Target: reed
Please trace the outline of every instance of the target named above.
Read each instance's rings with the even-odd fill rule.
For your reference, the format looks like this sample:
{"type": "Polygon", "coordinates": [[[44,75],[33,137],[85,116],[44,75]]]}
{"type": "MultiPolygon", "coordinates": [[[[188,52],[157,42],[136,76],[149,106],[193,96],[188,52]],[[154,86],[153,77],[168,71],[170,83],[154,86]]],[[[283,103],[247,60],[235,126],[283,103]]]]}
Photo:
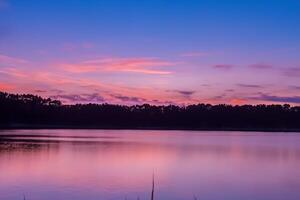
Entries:
{"type": "Polygon", "coordinates": [[[153,172],[152,181],[152,187],[151,196],[151,200],[154,200],[154,174],[153,172]]]}

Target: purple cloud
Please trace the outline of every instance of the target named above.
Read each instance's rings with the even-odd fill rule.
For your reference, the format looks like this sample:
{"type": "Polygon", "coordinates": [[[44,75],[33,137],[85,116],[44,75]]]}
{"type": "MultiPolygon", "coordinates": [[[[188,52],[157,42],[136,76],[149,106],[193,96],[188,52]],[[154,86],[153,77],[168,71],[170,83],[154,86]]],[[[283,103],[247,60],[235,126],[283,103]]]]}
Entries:
{"type": "Polygon", "coordinates": [[[73,103],[88,102],[88,103],[92,102],[97,103],[106,101],[105,100],[103,97],[96,93],[92,93],[94,94],[62,94],[58,95],[50,96],[50,98],[61,100],[64,102],[73,103]]]}
{"type": "Polygon", "coordinates": [[[288,103],[298,103],[296,104],[300,103],[300,96],[277,96],[273,95],[261,94],[261,95],[256,97],[252,97],[251,99],[258,100],[269,101],[273,102],[288,103]]]}
{"type": "Polygon", "coordinates": [[[269,64],[260,63],[256,63],[256,64],[249,65],[250,68],[259,69],[269,69],[273,68],[273,66],[269,64]]]}
{"type": "Polygon", "coordinates": [[[254,84],[237,84],[237,86],[247,88],[263,88],[263,86],[254,84]]]}
{"type": "Polygon", "coordinates": [[[110,95],[115,98],[124,102],[129,102],[140,103],[145,102],[148,100],[141,98],[137,97],[123,96],[125,95],[115,94],[110,95]]]}
{"type": "Polygon", "coordinates": [[[283,70],[284,75],[291,77],[300,77],[300,68],[295,68],[297,67],[293,68],[288,68],[283,70]]]}
{"type": "Polygon", "coordinates": [[[186,96],[190,96],[194,94],[196,92],[194,91],[182,90],[178,90],[177,92],[182,95],[186,96]]]}
{"type": "Polygon", "coordinates": [[[53,93],[60,94],[65,92],[65,91],[58,89],[52,89],[48,91],[53,92],[55,92],[53,93]]]}
{"type": "Polygon", "coordinates": [[[172,101],[159,101],[161,100],[153,99],[155,100],[151,100],[150,102],[155,104],[168,105],[172,105],[170,104],[174,105],[177,105],[177,103],[172,101]]]}
{"type": "Polygon", "coordinates": [[[232,89],[227,89],[224,91],[230,92],[234,92],[236,90],[232,89]]]}
{"type": "Polygon", "coordinates": [[[206,84],[201,84],[201,86],[206,87],[210,87],[212,85],[206,84]]]}
{"type": "Polygon", "coordinates": [[[188,98],[189,99],[195,92],[196,94],[196,91],[188,90],[166,90],[166,92],[169,92],[176,93],[184,97],[184,98],[188,98]]]}
{"type": "Polygon", "coordinates": [[[228,70],[234,67],[233,65],[227,64],[219,64],[212,66],[217,69],[228,70]]]}
{"type": "Polygon", "coordinates": [[[34,90],[34,92],[39,93],[44,93],[48,91],[44,90],[34,90]]]}
{"type": "Polygon", "coordinates": [[[300,86],[289,86],[289,88],[297,90],[300,90],[300,86]]]}

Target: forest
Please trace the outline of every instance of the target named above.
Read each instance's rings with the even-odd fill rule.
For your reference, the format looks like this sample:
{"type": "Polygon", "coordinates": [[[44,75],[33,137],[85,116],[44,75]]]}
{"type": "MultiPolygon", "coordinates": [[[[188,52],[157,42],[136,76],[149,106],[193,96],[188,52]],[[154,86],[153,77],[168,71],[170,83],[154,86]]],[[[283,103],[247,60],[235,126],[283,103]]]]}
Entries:
{"type": "Polygon", "coordinates": [[[151,105],[147,104],[130,106],[126,105],[98,104],[86,104],[64,105],[59,101],[28,94],[11,94],[0,91],[0,128],[87,128],[120,129],[176,129],[199,130],[242,130],[287,131],[296,131],[300,130],[300,106],[291,106],[287,104],[281,105],[229,105],[223,104],[219,105],[201,104],[183,106],[171,105],[151,105]]]}

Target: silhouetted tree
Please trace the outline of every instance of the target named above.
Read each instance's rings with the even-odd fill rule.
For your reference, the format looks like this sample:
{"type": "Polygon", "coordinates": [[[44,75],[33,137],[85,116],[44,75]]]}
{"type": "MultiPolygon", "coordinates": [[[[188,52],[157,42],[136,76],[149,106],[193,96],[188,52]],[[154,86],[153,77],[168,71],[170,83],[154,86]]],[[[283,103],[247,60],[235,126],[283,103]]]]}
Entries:
{"type": "Polygon", "coordinates": [[[224,130],[228,129],[247,130],[300,130],[300,106],[280,105],[248,105],[236,106],[223,104],[219,105],[201,104],[185,106],[180,107],[175,105],[157,106],[148,104],[131,106],[104,104],[87,104],[63,105],[59,100],[45,99],[35,95],[25,94],[21,95],[17,94],[11,94],[0,92],[0,126],[4,128],[27,127],[32,127],[39,126],[47,128],[52,127],[70,127],[103,128],[141,128],[182,129],[207,129],[224,130]]]}

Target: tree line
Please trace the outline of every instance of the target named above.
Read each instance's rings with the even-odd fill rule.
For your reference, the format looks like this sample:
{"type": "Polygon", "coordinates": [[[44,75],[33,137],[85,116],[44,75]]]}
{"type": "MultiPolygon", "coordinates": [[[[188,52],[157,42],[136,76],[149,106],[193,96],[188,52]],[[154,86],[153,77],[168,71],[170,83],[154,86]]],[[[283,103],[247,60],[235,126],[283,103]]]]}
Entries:
{"type": "Polygon", "coordinates": [[[186,106],[168,105],[152,105],[146,104],[129,106],[123,105],[101,104],[86,104],[64,105],[59,101],[28,94],[12,94],[0,92],[0,127],[5,128],[31,127],[32,128],[39,127],[52,128],[50,127],[71,128],[110,128],[173,129],[194,129],[223,130],[300,130],[300,106],[280,105],[229,105],[223,104],[219,105],[203,104],[190,105],[186,106]]]}

